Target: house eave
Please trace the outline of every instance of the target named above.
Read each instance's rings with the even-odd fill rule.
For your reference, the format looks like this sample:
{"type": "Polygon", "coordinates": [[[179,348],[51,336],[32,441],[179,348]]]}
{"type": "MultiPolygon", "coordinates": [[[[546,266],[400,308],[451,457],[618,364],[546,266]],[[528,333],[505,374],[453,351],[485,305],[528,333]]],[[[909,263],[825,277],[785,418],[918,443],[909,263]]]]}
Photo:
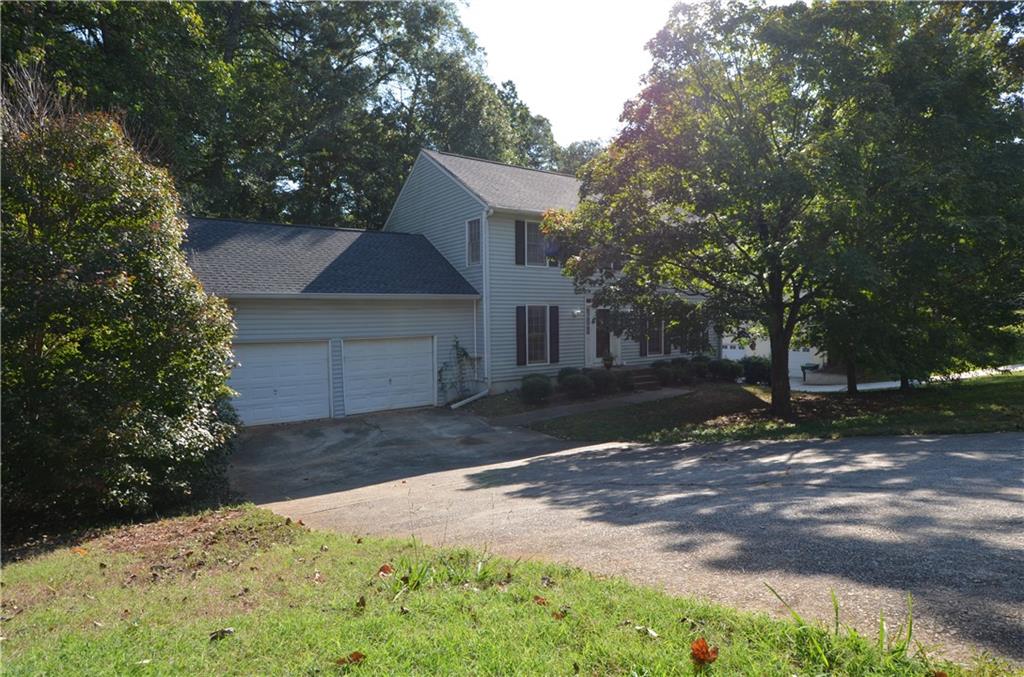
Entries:
{"type": "Polygon", "coordinates": [[[214,294],[230,300],[239,299],[277,300],[296,299],[319,300],[404,300],[438,301],[449,300],[476,300],[481,298],[479,294],[441,294],[419,293],[226,293],[228,294],[214,294]]]}

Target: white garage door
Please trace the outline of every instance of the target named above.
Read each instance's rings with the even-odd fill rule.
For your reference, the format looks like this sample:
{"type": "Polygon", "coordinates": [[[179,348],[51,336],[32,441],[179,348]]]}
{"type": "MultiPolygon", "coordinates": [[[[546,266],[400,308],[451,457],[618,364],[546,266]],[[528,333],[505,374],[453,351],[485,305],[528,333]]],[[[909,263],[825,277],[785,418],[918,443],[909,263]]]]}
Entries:
{"type": "Polygon", "coordinates": [[[330,417],[328,342],[289,342],[285,343],[269,343],[235,344],[234,351],[239,364],[234,369],[228,384],[240,394],[232,401],[244,424],[250,425],[296,421],[330,417]]]}
{"type": "Polygon", "coordinates": [[[434,388],[433,343],[431,337],[357,340],[346,340],[343,344],[345,409],[345,414],[351,414],[434,404],[434,388]]]}

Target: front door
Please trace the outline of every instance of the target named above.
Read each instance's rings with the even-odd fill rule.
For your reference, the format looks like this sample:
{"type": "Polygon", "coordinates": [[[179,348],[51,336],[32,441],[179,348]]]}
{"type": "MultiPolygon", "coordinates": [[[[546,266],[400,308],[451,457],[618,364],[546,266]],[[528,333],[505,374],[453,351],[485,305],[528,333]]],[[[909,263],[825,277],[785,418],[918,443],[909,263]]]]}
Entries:
{"type": "Polygon", "coordinates": [[[611,353],[610,311],[607,309],[597,309],[596,312],[595,340],[596,344],[596,358],[600,360],[611,353]]]}

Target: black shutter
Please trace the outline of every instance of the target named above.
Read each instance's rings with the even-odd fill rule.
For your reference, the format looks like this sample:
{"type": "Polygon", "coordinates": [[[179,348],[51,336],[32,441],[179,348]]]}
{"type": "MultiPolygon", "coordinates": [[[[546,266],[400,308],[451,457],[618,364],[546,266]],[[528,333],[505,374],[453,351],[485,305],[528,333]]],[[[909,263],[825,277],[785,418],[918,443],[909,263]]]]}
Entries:
{"type": "Polygon", "coordinates": [[[639,341],[640,356],[648,356],[648,324],[645,320],[642,326],[642,330],[639,341]]]}
{"type": "Polygon", "coordinates": [[[526,225],[525,221],[517,220],[515,223],[515,265],[525,265],[526,233],[526,225]]]}
{"type": "Polygon", "coordinates": [[[526,318],[526,306],[516,306],[516,361],[517,365],[523,365],[527,364],[526,318]]]}
{"type": "Polygon", "coordinates": [[[663,354],[667,355],[671,354],[671,349],[672,343],[669,339],[668,333],[665,331],[665,327],[664,323],[660,324],[662,336],[662,342],[663,354]]]}
{"type": "Polygon", "coordinates": [[[559,363],[559,306],[549,306],[549,359],[550,363],[559,363]]]}

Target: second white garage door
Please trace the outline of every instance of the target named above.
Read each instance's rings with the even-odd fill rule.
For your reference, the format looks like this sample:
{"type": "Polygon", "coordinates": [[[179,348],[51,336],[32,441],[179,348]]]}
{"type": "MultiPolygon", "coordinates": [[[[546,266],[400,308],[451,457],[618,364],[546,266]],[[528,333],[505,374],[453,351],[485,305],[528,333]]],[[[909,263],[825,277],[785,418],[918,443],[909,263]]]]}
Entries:
{"type": "Polygon", "coordinates": [[[345,415],[418,406],[434,405],[435,399],[433,341],[430,337],[345,340],[343,347],[343,366],[345,415]]]}

